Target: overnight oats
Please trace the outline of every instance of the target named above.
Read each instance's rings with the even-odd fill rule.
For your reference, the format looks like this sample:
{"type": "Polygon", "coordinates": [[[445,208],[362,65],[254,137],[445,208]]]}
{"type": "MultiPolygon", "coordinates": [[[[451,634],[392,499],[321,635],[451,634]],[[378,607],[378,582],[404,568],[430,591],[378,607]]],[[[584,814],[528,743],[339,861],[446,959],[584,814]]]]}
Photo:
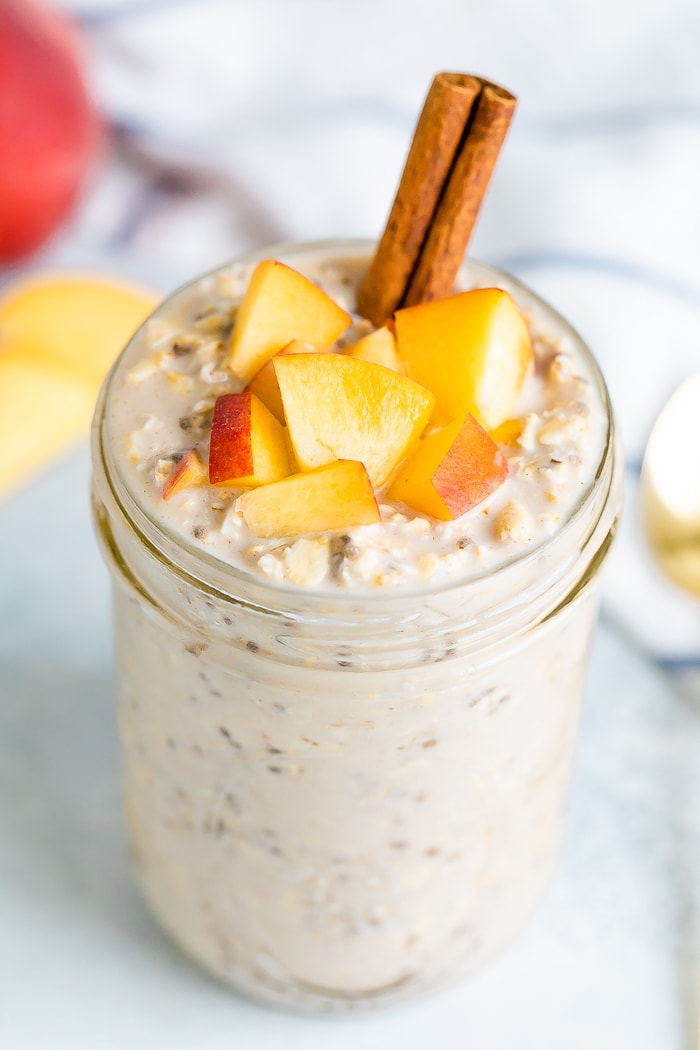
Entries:
{"type": "Polygon", "coordinates": [[[379,241],[282,246],[234,261],[169,297],[133,338],[104,384],[93,427],[94,513],[113,581],[127,828],[138,877],[153,912],[186,952],[231,986],[271,1003],[328,1011],[394,1002],[438,987],[478,968],[523,925],[549,882],[560,847],[587,653],[598,600],[599,572],[614,532],[620,501],[621,463],[605,386],[590,352],[565,322],[528,290],[488,267],[464,260],[466,244],[515,106],[513,95],[480,77],[438,73],[426,98],[386,227],[379,241]]]}
{"type": "Polygon", "coordinates": [[[151,908],[176,941],[209,971],[255,998],[306,1009],[330,1010],[397,1001],[451,982],[481,965],[524,924],[550,880],[559,851],[590,635],[598,604],[599,574],[619,512],[621,464],[605,387],[592,356],[570,327],[535,295],[497,271],[469,261],[460,266],[455,296],[399,310],[382,326],[357,316],[358,293],[374,246],[361,242],[279,247],[236,261],[186,287],[165,302],[131,341],[105,385],[94,424],[94,501],[97,524],[113,576],[127,823],[136,871],[151,908]],[[279,317],[294,315],[299,298],[326,346],[315,345],[304,325],[288,331],[279,317]],[[462,366],[467,335],[473,350],[469,376],[462,366]]]}

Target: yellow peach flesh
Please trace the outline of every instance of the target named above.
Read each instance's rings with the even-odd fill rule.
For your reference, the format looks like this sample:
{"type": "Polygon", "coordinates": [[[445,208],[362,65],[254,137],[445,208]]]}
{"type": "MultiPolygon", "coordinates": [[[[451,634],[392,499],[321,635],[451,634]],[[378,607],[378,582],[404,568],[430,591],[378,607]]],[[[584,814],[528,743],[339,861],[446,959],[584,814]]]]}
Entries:
{"type": "Polygon", "coordinates": [[[373,485],[377,487],[383,484],[400,461],[413,450],[433,410],[434,398],[431,393],[409,379],[379,365],[338,354],[283,355],[274,359],[274,365],[280,387],[290,437],[298,464],[304,470],[311,470],[337,459],[352,459],[364,463],[373,485]]]}
{"type": "Polygon", "coordinates": [[[0,299],[0,443],[11,452],[0,462],[0,493],[4,493],[59,456],[79,438],[87,435],[99,388],[110,366],[135,329],[150,313],[158,299],[154,293],[124,284],[119,279],[74,275],[40,274],[4,285],[0,299]]]}
{"type": "Polygon", "coordinates": [[[52,463],[72,444],[82,437],[87,438],[94,406],[94,394],[91,388],[57,365],[35,359],[31,348],[15,344],[10,348],[0,351],[0,439],[3,443],[4,452],[0,459],[0,496],[26,480],[40,467],[52,463]]]}
{"type": "Polygon", "coordinates": [[[238,506],[249,529],[260,538],[287,537],[378,522],[380,517],[376,500],[367,472],[361,463],[353,461],[337,461],[312,471],[293,475],[278,482],[254,489],[240,497],[238,506]]]}
{"type": "Polygon", "coordinates": [[[19,342],[34,355],[80,378],[89,385],[95,396],[109,368],[130,337],[156,306],[158,296],[154,293],[122,282],[117,278],[74,275],[40,275],[4,289],[0,305],[0,351],[19,342]]]}
{"type": "Polygon", "coordinates": [[[188,487],[201,485],[207,481],[207,471],[198,453],[193,449],[184,454],[164,483],[161,496],[166,500],[179,491],[188,487]]]}
{"type": "Polygon", "coordinates": [[[415,511],[445,521],[461,516],[488,496],[504,481],[508,473],[507,461],[494,441],[472,416],[468,415],[463,422],[456,420],[430,433],[422,439],[414,455],[402,464],[387,492],[388,497],[404,503],[415,511]]]}
{"type": "MultiPolygon", "coordinates": [[[[278,383],[272,359],[271,359],[258,371],[248,385],[246,389],[255,394],[282,425],[285,423],[284,410],[278,383]]],[[[316,352],[313,347],[298,340],[294,339],[279,351],[275,356],[316,352]]]]}
{"type": "Polygon", "coordinates": [[[455,419],[463,419],[469,411],[483,420],[489,428],[494,428],[513,415],[520,392],[532,362],[531,338],[525,321],[509,293],[500,289],[488,288],[455,294],[444,299],[399,310],[395,314],[398,350],[408,375],[434,393],[437,399],[435,420],[442,423],[455,419]]]}
{"type": "Polygon", "coordinates": [[[231,339],[228,367],[242,382],[249,382],[265,363],[293,339],[310,344],[318,351],[324,351],[335,342],[351,321],[350,316],[316,285],[298,272],[275,260],[264,260],[255,269],[238,310],[231,339]]]}
{"type": "Polygon", "coordinates": [[[342,352],[347,356],[381,365],[403,375],[405,371],[397,351],[395,335],[385,326],[375,330],[355,343],[344,348],[342,352]]]}

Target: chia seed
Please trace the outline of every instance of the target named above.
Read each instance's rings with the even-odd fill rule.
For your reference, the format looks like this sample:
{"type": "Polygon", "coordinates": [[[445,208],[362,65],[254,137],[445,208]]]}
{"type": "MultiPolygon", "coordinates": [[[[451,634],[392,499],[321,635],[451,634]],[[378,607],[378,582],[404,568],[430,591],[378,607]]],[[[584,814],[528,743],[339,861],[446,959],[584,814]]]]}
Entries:
{"type": "Polygon", "coordinates": [[[333,538],[329,546],[329,556],[331,572],[333,576],[338,577],[346,560],[357,558],[359,554],[358,548],[353,544],[352,539],[349,535],[345,534],[333,538]]]}
{"type": "Polygon", "coordinates": [[[189,354],[198,349],[201,343],[196,337],[190,336],[178,336],[173,342],[171,347],[172,353],[176,356],[184,356],[189,354]]]}
{"type": "Polygon", "coordinates": [[[229,744],[237,750],[243,750],[242,745],[236,740],[232,736],[230,732],[227,728],[223,726],[219,726],[218,729],[219,733],[226,739],[229,744]]]}

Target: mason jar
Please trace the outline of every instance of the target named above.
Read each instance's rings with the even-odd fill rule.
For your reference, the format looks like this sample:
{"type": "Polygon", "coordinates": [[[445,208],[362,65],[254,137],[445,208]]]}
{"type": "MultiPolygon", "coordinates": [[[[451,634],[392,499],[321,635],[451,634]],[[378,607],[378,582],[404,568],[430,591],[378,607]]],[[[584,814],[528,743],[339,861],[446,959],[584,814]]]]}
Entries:
{"type": "MultiPolygon", "coordinates": [[[[393,1003],[439,987],[477,969],[520,930],[548,886],[560,850],[590,638],[598,606],[600,571],[614,533],[620,506],[622,466],[605,385],[585,345],[558,315],[517,282],[480,264],[467,262],[462,277],[467,284],[498,284],[511,290],[522,308],[571,341],[591,372],[606,421],[606,436],[595,473],[568,518],[543,542],[520,548],[494,569],[422,585],[362,592],[283,585],[231,566],[159,522],[128,479],[110,431],[110,406],[121,361],[104,384],[93,426],[93,498],[96,526],[112,577],[126,824],[137,877],[153,913],[183,950],[215,976],[257,999],[317,1012],[393,1003]]],[[[304,271],[305,259],[320,251],[366,262],[371,244],[345,243],[278,247],[236,262],[248,266],[270,254],[304,271]]]]}

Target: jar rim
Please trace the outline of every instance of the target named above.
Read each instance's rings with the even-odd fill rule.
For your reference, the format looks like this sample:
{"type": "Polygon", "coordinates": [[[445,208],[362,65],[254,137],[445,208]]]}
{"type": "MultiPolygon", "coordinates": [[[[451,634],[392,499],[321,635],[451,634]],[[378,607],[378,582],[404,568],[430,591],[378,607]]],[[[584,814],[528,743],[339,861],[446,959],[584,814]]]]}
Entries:
{"type": "MultiPolygon", "coordinates": [[[[120,470],[108,435],[106,407],[118,366],[149,320],[190,288],[233,267],[247,267],[265,258],[301,257],[328,251],[359,260],[373,251],[375,241],[367,239],[341,238],[298,242],[286,241],[248,252],[193,278],[170,293],[136,332],[113,365],[103,385],[93,420],[93,463],[101,467],[113,501],[142,543],[171,570],[210,594],[271,611],[287,612],[301,601],[307,611],[317,605],[319,610],[332,607],[349,612],[359,603],[387,612],[406,603],[460,593],[465,596],[478,593],[479,586],[497,579],[504,583],[503,592],[508,593],[506,581],[540,564],[544,553],[570,544],[577,553],[586,546],[605,512],[620,464],[611,403],[606,383],[593,353],[575,328],[550,304],[521,281],[502,270],[472,258],[465,258],[462,271],[482,281],[486,278],[529,301],[575,343],[594,377],[607,425],[600,457],[594,474],[564,522],[552,534],[490,567],[463,575],[450,574],[419,585],[405,584],[389,588],[320,589],[271,580],[243,567],[232,565],[153,517],[135,495],[120,470]],[[595,494],[599,492],[598,507],[592,523],[583,523],[595,494]],[[574,543],[570,537],[578,532],[580,538],[574,543]]],[[[610,515],[611,524],[618,512],[615,506],[610,515]]]]}

